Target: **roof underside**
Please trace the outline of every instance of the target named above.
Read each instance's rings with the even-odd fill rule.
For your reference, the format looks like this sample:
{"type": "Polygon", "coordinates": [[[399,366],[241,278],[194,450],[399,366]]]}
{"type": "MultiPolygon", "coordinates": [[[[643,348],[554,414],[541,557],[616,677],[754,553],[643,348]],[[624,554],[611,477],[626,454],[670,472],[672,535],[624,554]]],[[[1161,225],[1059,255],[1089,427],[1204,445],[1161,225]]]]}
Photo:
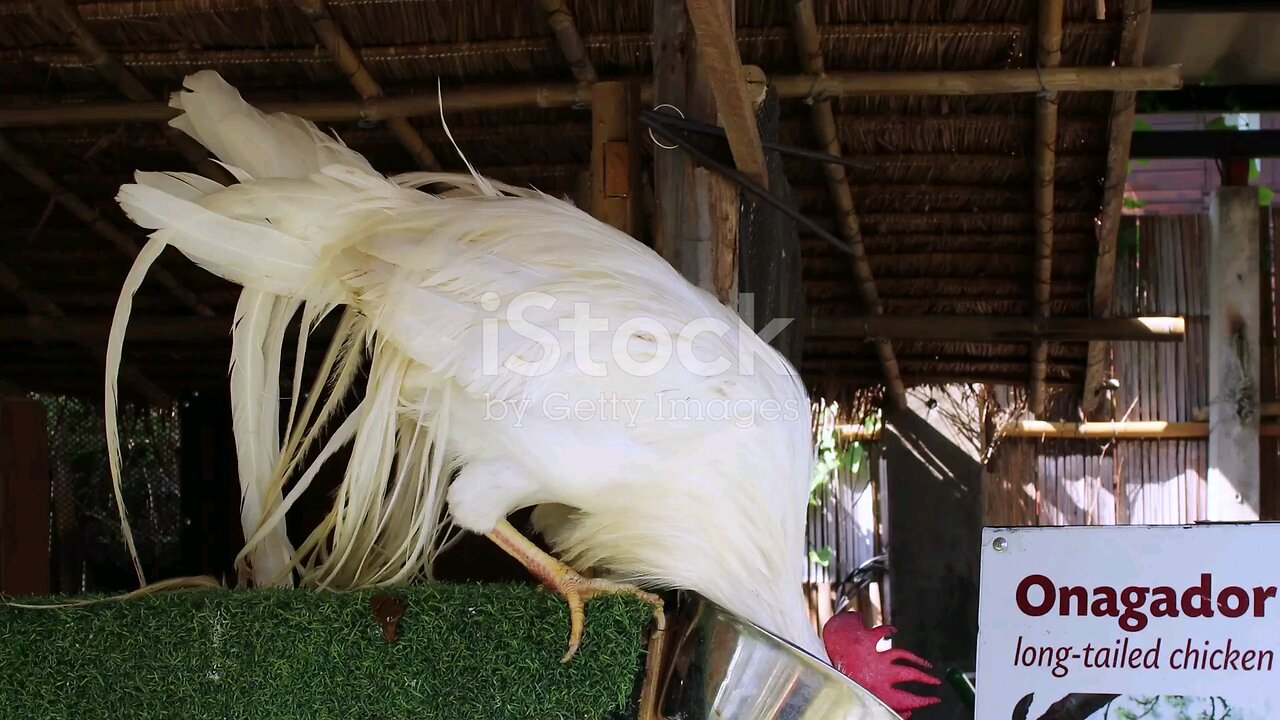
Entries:
{"type": "MultiPolygon", "coordinates": [[[[1032,209],[1035,94],[958,97],[859,97],[834,103],[843,152],[870,162],[849,175],[870,261],[886,314],[1031,315],[1035,229],[1032,209]]],[[[185,74],[211,66],[251,99],[353,99],[355,92],[293,3],[259,0],[82,2],[77,8],[94,35],[159,97],[177,88],[185,74]]],[[[332,13],[388,95],[434,90],[437,77],[450,85],[573,79],[539,3],[490,0],[329,0],[332,13]]],[[[827,71],[973,70],[1035,67],[1036,3],[1031,0],[816,1],[815,5],[827,71]]],[[[131,259],[25,179],[0,164],[0,263],[73,318],[109,316],[131,259]]],[[[1055,315],[1089,315],[1112,93],[1061,93],[1050,312],[1055,315]]],[[[590,155],[590,111],[531,108],[448,114],[453,135],[480,171],[502,180],[572,196],[590,155]]],[[[135,169],[184,170],[191,166],[167,140],[159,123],[0,129],[6,139],[121,229],[141,238],[111,199],[135,169]]],[[[0,3],[0,105],[78,101],[121,101],[121,94],[32,3],[0,3]]],[[[977,344],[899,341],[893,345],[907,385],[955,380],[1025,383],[1031,375],[1029,343],[977,344]]],[[[652,5],[630,2],[568,2],[600,78],[650,75],[652,5]]],[[[101,359],[77,347],[33,338],[1,339],[0,380],[29,389],[99,393],[101,359]]],[[[161,338],[130,340],[126,360],[171,394],[226,384],[227,339],[196,342],[161,338]]],[[[785,0],[750,2],[737,2],[738,41],[743,61],[774,75],[801,73],[785,0]]],[[[1066,2],[1062,66],[1108,66],[1116,59],[1122,26],[1119,0],[1108,0],[1102,21],[1095,0],[1066,2]]],[[[808,338],[802,370],[826,394],[882,381],[873,345],[856,340],[808,338]]],[[[848,259],[815,237],[803,240],[807,306],[811,315],[856,315],[862,313],[848,259]]],[[[412,158],[385,125],[337,124],[332,129],[387,174],[416,169],[412,158]]],[[[174,254],[161,263],[218,313],[231,316],[236,289],[174,254]]],[[[799,161],[787,170],[802,212],[831,224],[834,203],[815,165],[799,161]]],[[[1048,384],[1078,386],[1084,377],[1085,344],[1051,344],[1048,384]]],[[[815,148],[805,101],[782,102],[782,142],[815,148]]],[[[184,316],[192,312],[156,283],[148,283],[137,299],[136,316],[184,316]]],[[[435,116],[411,120],[446,169],[464,169],[435,116]]],[[[0,288],[0,318],[22,317],[31,307],[0,288]]]]}

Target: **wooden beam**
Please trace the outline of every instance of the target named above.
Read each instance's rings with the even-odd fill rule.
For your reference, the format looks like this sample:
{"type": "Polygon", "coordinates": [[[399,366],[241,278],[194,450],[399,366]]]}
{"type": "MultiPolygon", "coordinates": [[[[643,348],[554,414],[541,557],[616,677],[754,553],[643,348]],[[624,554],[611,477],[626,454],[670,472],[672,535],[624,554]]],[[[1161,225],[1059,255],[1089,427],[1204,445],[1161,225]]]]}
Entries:
{"type": "MultiPolygon", "coordinates": [[[[1181,342],[1185,336],[1185,321],[1180,317],[1087,318],[1055,317],[1018,317],[925,315],[921,316],[877,316],[855,317],[811,317],[805,335],[816,338],[888,339],[931,340],[965,342],[1012,342],[1038,340],[1045,342],[1086,342],[1092,340],[1147,342],[1181,342]]],[[[0,337],[3,337],[3,323],[0,323],[0,337]]]]}
{"type": "Polygon", "coordinates": [[[896,95],[952,96],[1018,94],[1038,93],[1043,91],[1064,92],[1161,90],[1181,88],[1182,83],[1180,66],[1155,66],[1148,68],[1088,67],[960,71],[831,72],[820,77],[802,76],[776,76],[773,83],[782,98],[842,97],[856,95],[892,96],[896,95]]]}
{"type": "MultiPolygon", "coordinates": [[[[852,269],[864,310],[870,316],[882,315],[883,307],[878,288],[867,256],[859,219],[845,168],[839,165],[823,164],[823,170],[836,212],[836,223],[840,234],[852,250],[852,269]]],[[[811,0],[796,0],[789,6],[802,68],[809,76],[823,77],[825,69],[818,38],[816,19],[811,0]]],[[[890,409],[906,408],[905,387],[892,345],[887,339],[876,341],[876,351],[881,367],[890,409]]],[[[834,113],[830,100],[820,98],[811,105],[812,126],[820,149],[831,155],[843,155],[837,131],[834,113]]]]}
{"type": "MultiPolygon", "coordinates": [[[[357,50],[350,44],[341,28],[330,14],[327,2],[323,0],[296,0],[296,4],[311,24],[319,40],[327,49],[340,69],[363,100],[368,101],[385,97],[382,88],[365,67],[357,50]]],[[[427,170],[440,170],[440,164],[421,136],[408,120],[406,115],[386,118],[387,125],[412,156],[419,166],[427,170]]]]}
{"type": "MultiPolygon", "coordinates": [[[[1210,423],[1200,422],[1132,421],[1070,423],[1066,422],[1018,421],[1005,426],[999,433],[1006,438],[1083,439],[1208,439],[1210,432],[1210,423]]],[[[1261,432],[1269,436],[1280,436],[1280,424],[1270,423],[1261,427],[1261,432]]]]}
{"type": "Polygon", "coordinates": [[[596,83],[598,79],[595,69],[587,53],[586,47],[576,25],[572,12],[564,0],[539,0],[540,5],[546,14],[558,44],[575,77],[579,83],[590,85],[596,83]]]}
{"type": "Polygon", "coordinates": [[[703,68],[715,100],[718,124],[724,127],[736,168],[763,186],[768,188],[768,177],[754,109],[748,91],[735,36],[735,25],[728,8],[730,4],[722,0],[686,0],[686,7],[698,46],[697,57],[703,68]]]}
{"type": "MultiPolygon", "coordinates": [[[[1037,318],[1048,318],[1050,308],[1054,230],[1054,209],[1058,124],[1058,93],[1046,90],[1037,96],[1035,143],[1033,159],[1033,208],[1036,230],[1033,289],[1033,315],[1037,318]]],[[[1060,64],[1063,29],[1064,0],[1046,0],[1038,4],[1037,67],[1043,69],[1057,68],[1060,64]]],[[[1042,339],[1032,343],[1032,368],[1028,402],[1030,412],[1037,417],[1044,413],[1046,397],[1045,379],[1047,371],[1048,343],[1042,339]]]]}
{"type": "Polygon", "coordinates": [[[1260,331],[1261,327],[1260,286],[1261,249],[1259,239],[1260,215],[1256,187],[1221,187],[1213,193],[1210,209],[1211,232],[1208,274],[1209,324],[1207,343],[1209,352],[1208,385],[1211,431],[1208,450],[1208,519],[1218,521],[1259,521],[1261,506],[1259,423],[1260,419],[1260,331]]]}
{"type": "MultiPolygon", "coordinates": [[[[47,193],[57,202],[86,224],[95,232],[104,238],[125,256],[131,258],[136,257],[140,247],[130,236],[116,227],[84,201],[62,185],[0,135],[0,160],[37,187],[47,193]]],[[[190,309],[200,315],[212,316],[214,311],[168,271],[159,267],[153,267],[149,274],[176,298],[190,309]]]]}
{"type": "Polygon", "coordinates": [[[50,465],[45,405],[40,401],[28,398],[0,397],[0,594],[7,596],[45,595],[51,593],[50,572],[50,465]]]}
{"type": "MultiPolygon", "coordinates": [[[[1259,405],[1259,415],[1264,418],[1280,418],[1280,401],[1262,401],[1259,405]]],[[[1210,417],[1210,411],[1208,406],[1194,408],[1191,419],[1201,422],[1207,422],[1210,417]]]]}
{"type": "MultiPolygon", "coordinates": [[[[1203,439],[1209,436],[1209,423],[1202,422],[1130,421],[1073,423],[1025,420],[1008,423],[997,432],[999,436],[1009,439],[1093,439],[1098,440],[1121,439],[1203,439]]],[[[846,439],[875,442],[881,438],[880,430],[868,430],[860,425],[843,425],[838,428],[846,439]]],[[[1280,423],[1269,423],[1263,427],[1263,432],[1270,437],[1280,436],[1280,423]]]]}
{"type": "MultiPolygon", "coordinates": [[[[1110,316],[1114,289],[1118,237],[1123,199],[1128,172],[1130,143],[1132,139],[1136,104],[1135,91],[1115,92],[1112,101],[1109,125],[1110,144],[1107,154],[1107,165],[1098,233],[1098,246],[1091,301],[1092,315],[1096,317],[1110,316]]],[[[1122,0],[1123,24],[1116,64],[1120,66],[1141,66],[1143,59],[1151,11],[1151,0],[1122,0]]],[[[1083,412],[1090,418],[1099,411],[1103,397],[1102,391],[1108,370],[1108,346],[1102,342],[1093,342],[1088,348],[1088,362],[1081,403],[1083,412]]]]}
{"type": "MultiPolygon", "coordinates": [[[[122,62],[101,43],[86,24],[76,8],[64,0],[47,0],[38,6],[56,21],[63,25],[79,51],[102,76],[114,85],[126,97],[133,101],[154,101],[158,99],[122,62]]],[[[233,175],[208,157],[210,153],[197,141],[178,129],[166,125],[164,131],[167,139],[201,174],[224,185],[230,185],[237,182],[233,175]]]]}
{"type": "MultiPolygon", "coordinates": [[[[8,292],[35,314],[61,319],[67,316],[60,307],[33,288],[15,272],[0,263],[0,290],[8,292]]],[[[122,380],[154,404],[162,406],[169,403],[170,399],[166,393],[130,365],[122,365],[120,372],[122,380]]],[[[105,363],[106,344],[91,337],[79,334],[72,327],[62,327],[55,321],[48,324],[49,332],[63,341],[76,344],[90,351],[97,358],[105,363]]]]}
{"type": "MultiPolygon", "coordinates": [[[[309,48],[295,47],[209,49],[181,47],[176,49],[119,50],[115,55],[127,66],[163,68],[177,74],[199,68],[232,65],[244,67],[278,64],[311,65],[328,61],[309,48]]],[[[895,23],[824,23],[818,30],[824,41],[867,36],[904,40],[927,34],[933,42],[949,42],[977,36],[1003,40],[1011,44],[1021,44],[1028,33],[1027,25],[1020,23],[895,23]]],[[[553,37],[523,37],[482,41],[443,43],[399,43],[387,45],[362,44],[360,51],[364,63],[396,61],[409,57],[425,62],[454,60],[463,53],[499,60],[514,61],[530,52],[555,49],[558,39],[553,37]]],[[[0,63],[13,62],[46,65],[58,70],[84,68],[89,66],[82,56],[58,48],[0,48],[0,63]]],[[[648,49],[652,36],[647,30],[579,34],[585,48],[605,48],[627,51],[648,49]]],[[[789,27],[741,27],[737,34],[739,44],[749,43],[780,49],[793,38],[789,27]]],[[[1111,31],[1108,26],[1089,21],[1077,21],[1066,24],[1066,35],[1103,35],[1111,31]]],[[[93,12],[95,5],[79,5],[79,12],[87,21],[109,19],[93,12]]],[[[146,2],[148,22],[158,16],[157,0],[146,2]]],[[[120,20],[127,14],[124,3],[117,2],[112,5],[120,9],[111,20],[120,20]]],[[[1192,108],[1202,110],[1232,110],[1228,104],[1217,108],[1192,108]]],[[[0,17],[14,5],[0,4],[0,17]]],[[[208,0],[202,0],[202,8],[208,8],[208,0]]]]}
{"type": "Polygon", "coordinates": [[[595,101],[592,106],[592,151],[591,155],[590,210],[594,217],[630,235],[636,236],[639,216],[640,182],[640,150],[637,140],[636,120],[639,108],[638,84],[622,81],[608,81],[595,84],[595,101]]]}
{"type": "MultiPolygon", "coordinates": [[[[1052,91],[1124,91],[1176,89],[1182,86],[1179,66],[1142,68],[1106,67],[998,70],[876,73],[830,72],[822,76],[802,75],[773,76],[770,83],[781,99],[833,99],[846,96],[947,95],[995,95],[1052,91]]],[[[163,102],[128,102],[124,103],[68,103],[45,105],[10,105],[0,108],[0,127],[33,127],[168,121],[178,113],[163,102]]],[[[439,113],[439,101],[435,92],[344,101],[291,101],[247,99],[265,113],[286,112],[317,122],[346,122],[360,120],[381,120],[439,113]]],[[[549,82],[467,87],[443,91],[445,106],[450,112],[526,108],[573,108],[592,102],[591,90],[573,83],[549,82]]],[[[657,97],[651,82],[641,85],[642,103],[657,97]]]]}
{"type": "MultiPolygon", "coordinates": [[[[654,152],[655,248],[692,283],[716,295],[725,304],[736,309],[736,293],[729,291],[727,274],[721,272],[721,284],[717,287],[717,264],[723,272],[727,261],[736,262],[740,189],[731,181],[707,169],[696,167],[685,152],[658,146],[654,152]]],[[[699,58],[704,50],[697,44],[685,0],[657,0],[654,4],[654,102],[676,108],[686,117],[709,123],[717,123],[717,100],[709,72],[710,66],[699,58]]]]}

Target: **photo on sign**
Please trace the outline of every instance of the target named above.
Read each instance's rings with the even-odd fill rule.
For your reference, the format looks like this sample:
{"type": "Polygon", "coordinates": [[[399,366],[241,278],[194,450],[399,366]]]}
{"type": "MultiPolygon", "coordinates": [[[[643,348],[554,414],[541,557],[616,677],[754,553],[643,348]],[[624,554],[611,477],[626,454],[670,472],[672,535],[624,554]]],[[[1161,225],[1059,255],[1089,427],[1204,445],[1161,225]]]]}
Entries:
{"type": "Polygon", "coordinates": [[[1178,695],[1140,696],[1085,693],[1072,693],[1060,698],[1049,700],[1047,707],[1036,699],[1034,693],[1028,693],[1014,707],[1009,720],[1264,720],[1269,717],[1267,709],[1249,701],[1234,701],[1220,697],[1197,697],[1178,695]]]}

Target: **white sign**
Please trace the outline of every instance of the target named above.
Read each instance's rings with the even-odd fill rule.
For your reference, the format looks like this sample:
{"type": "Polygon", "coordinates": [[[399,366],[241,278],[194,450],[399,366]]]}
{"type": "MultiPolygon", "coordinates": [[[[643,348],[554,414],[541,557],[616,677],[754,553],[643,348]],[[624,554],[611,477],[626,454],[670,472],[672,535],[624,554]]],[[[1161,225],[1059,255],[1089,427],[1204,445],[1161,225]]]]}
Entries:
{"type": "Polygon", "coordinates": [[[986,528],[983,534],[975,716],[983,720],[1073,720],[1140,717],[1221,720],[1265,720],[1280,715],[1280,524],[1234,524],[1230,525],[986,528]]]}

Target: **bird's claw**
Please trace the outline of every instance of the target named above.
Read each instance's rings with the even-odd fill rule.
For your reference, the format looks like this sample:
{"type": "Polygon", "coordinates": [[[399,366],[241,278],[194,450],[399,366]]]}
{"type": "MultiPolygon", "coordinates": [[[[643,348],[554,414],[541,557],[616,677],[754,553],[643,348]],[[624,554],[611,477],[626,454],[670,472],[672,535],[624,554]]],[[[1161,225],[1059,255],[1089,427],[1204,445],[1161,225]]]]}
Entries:
{"type": "Polygon", "coordinates": [[[567,663],[572,659],[580,647],[585,625],[585,602],[599,595],[632,595],[654,606],[654,613],[657,631],[665,630],[665,617],[663,600],[658,596],[629,585],[602,579],[589,579],[575,573],[567,573],[553,585],[553,589],[563,597],[568,605],[570,630],[567,653],[561,659],[561,663],[567,663]]]}

